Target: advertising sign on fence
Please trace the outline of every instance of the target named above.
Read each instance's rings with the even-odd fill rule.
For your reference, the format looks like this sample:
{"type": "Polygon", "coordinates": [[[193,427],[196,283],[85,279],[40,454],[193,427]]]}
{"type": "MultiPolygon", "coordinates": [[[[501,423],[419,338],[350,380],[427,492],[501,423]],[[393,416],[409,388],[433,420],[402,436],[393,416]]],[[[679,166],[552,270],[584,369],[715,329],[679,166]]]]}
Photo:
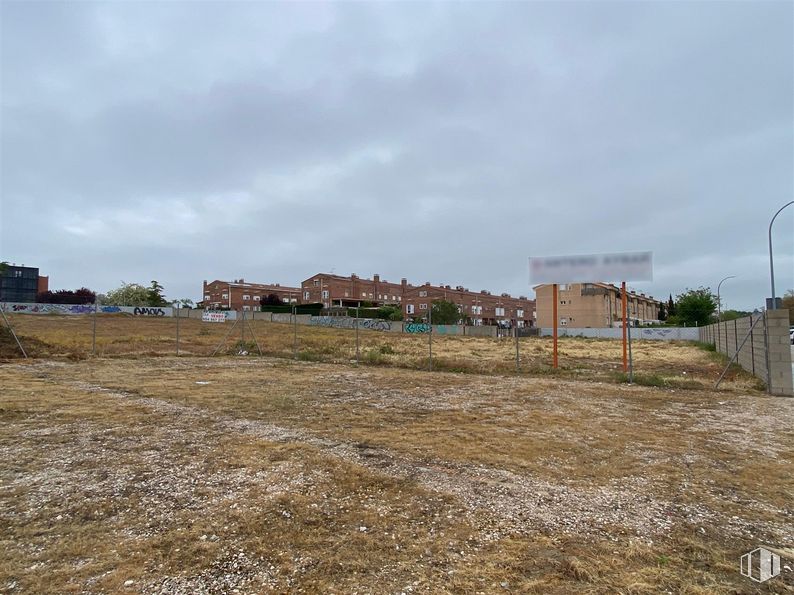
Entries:
{"type": "Polygon", "coordinates": [[[529,257],[530,284],[562,284],[584,282],[652,281],[652,252],[634,252],[603,254],[538,257],[529,257]]]}
{"type": "Polygon", "coordinates": [[[205,311],[202,315],[202,321],[207,322],[224,323],[226,320],[226,312],[217,312],[205,311]]]}

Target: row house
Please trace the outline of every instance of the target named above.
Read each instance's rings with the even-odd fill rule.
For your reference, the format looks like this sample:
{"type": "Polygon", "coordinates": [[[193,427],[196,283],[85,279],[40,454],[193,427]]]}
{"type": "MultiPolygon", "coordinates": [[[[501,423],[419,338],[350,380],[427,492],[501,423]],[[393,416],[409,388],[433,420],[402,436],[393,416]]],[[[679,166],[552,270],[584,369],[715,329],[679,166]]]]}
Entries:
{"type": "MultiPolygon", "coordinates": [[[[557,307],[558,325],[585,328],[606,328],[622,325],[622,299],[620,286],[604,283],[574,283],[558,285],[558,302],[557,307]]],[[[659,323],[659,313],[661,302],[646,294],[627,291],[627,317],[633,326],[659,323]]],[[[536,295],[538,327],[549,328],[553,326],[553,287],[550,283],[534,287],[536,295]]]]}
{"type": "Polygon", "coordinates": [[[251,310],[259,310],[262,301],[270,295],[277,295],[284,304],[295,304],[300,303],[301,289],[296,287],[283,286],[279,284],[269,284],[247,283],[242,279],[238,279],[231,282],[218,280],[210,282],[203,281],[203,307],[211,309],[251,310]]]}
{"type": "Polygon", "coordinates": [[[513,297],[506,293],[495,295],[487,291],[475,292],[461,286],[452,287],[448,285],[433,286],[429,283],[405,291],[402,302],[403,315],[406,320],[415,319],[427,320],[429,310],[434,301],[442,300],[454,303],[458,306],[461,321],[476,325],[495,325],[505,327],[534,327],[535,301],[523,296],[513,297]]]}
{"type": "Polygon", "coordinates": [[[382,280],[378,274],[373,275],[372,279],[362,278],[353,273],[348,277],[326,273],[318,273],[302,282],[300,290],[300,298],[303,303],[322,303],[326,308],[335,307],[356,307],[368,303],[376,306],[387,305],[401,305],[405,291],[413,287],[403,278],[399,284],[382,280]]]}

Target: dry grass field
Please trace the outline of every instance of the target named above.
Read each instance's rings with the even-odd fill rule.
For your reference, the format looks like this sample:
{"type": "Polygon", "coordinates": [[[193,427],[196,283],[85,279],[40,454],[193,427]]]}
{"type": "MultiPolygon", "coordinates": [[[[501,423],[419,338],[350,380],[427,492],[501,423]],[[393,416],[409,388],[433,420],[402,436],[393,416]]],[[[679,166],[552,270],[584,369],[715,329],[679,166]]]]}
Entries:
{"type": "Polygon", "coordinates": [[[513,343],[487,339],[440,337],[433,345],[441,361],[479,361],[461,372],[417,370],[423,362],[417,337],[362,332],[362,351],[381,353],[367,365],[351,365],[351,332],[299,327],[301,353],[321,354],[328,361],[292,360],[290,327],[257,323],[259,341],[272,357],[205,357],[220,342],[215,325],[183,325],[185,357],[171,356],[173,320],[141,321],[114,317],[99,334],[102,357],[88,358],[91,325],[84,318],[14,317],[12,321],[36,357],[0,360],[0,593],[474,593],[793,593],[794,575],[790,570],[760,586],[739,574],[738,556],[764,543],[780,553],[790,568],[794,557],[794,399],[765,396],[744,374],[734,374],[725,391],[704,389],[720,367],[715,355],[688,344],[637,343],[637,367],[665,380],[665,386],[638,386],[613,382],[620,347],[606,341],[562,340],[564,370],[555,376],[544,369],[548,340],[522,339],[527,360],[520,376],[510,369],[513,343]]]}
{"type": "MultiPolygon", "coordinates": [[[[233,323],[213,324],[184,318],[180,322],[180,355],[210,356],[220,344],[219,355],[237,354],[242,350],[253,356],[260,349],[267,356],[313,361],[351,363],[356,357],[355,331],[298,325],[296,342],[292,325],[251,320],[242,337],[239,324],[232,337],[223,342],[233,323]]],[[[559,343],[559,369],[552,369],[552,339],[529,337],[520,339],[520,374],[617,382],[626,381],[622,371],[622,349],[619,340],[564,338],[559,343]]],[[[693,348],[690,342],[635,341],[633,345],[633,356],[638,383],[684,389],[712,387],[726,362],[722,356],[693,348]]],[[[96,347],[97,355],[104,357],[130,357],[172,355],[176,354],[176,324],[173,318],[138,318],[121,315],[105,315],[98,317],[96,347]]],[[[9,319],[33,357],[81,359],[92,355],[92,318],[87,316],[11,315],[9,319]]],[[[502,339],[435,335],[433,339],[433,366],[435,370],[481,374],[516,374],[515,341],[509,337],[502,339]]],[[[419,369],[428,369],[428,336],[362,330],[359,334],[360,362],[364,364],[419,369]]],[[[763,388],[754,377],[734,366],[722,385],[746,390],[763,388]]],[[[0,357],[18,356],[16,346],[7,338],[0,345],[0,357]]]]}

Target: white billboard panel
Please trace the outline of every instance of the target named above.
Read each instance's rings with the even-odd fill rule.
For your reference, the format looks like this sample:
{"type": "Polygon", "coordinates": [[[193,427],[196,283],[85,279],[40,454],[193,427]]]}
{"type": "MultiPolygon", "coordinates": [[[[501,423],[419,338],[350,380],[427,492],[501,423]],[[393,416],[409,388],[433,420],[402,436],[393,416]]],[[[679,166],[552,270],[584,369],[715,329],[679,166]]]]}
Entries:
{"type": "Polygon", "coordinates": [[[541,284],[591,282],[652,281],[652,252],[632,252],[605,254],[540,257],[529,257],[530,283],[534,285],[541,284]]]}

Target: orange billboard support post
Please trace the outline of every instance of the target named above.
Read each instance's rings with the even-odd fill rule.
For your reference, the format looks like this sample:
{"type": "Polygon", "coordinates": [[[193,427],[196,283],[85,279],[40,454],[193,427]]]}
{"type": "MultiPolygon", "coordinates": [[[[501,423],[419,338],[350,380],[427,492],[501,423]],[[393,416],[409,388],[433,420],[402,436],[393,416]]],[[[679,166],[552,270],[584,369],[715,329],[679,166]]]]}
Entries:
{"type": "Polygon", "coordinates": [[[627,340],[627,303],[626,284],[624,280],[621,285],[622,301],[622,330],[623,352],[623,368],[624,374],[628,372],[627,340]]]}
{"type": "Polygon", "coordinates": [[[553,368],[558,368],[558,286],[555,282],[553,285],[553,355],[553,368]]]}

